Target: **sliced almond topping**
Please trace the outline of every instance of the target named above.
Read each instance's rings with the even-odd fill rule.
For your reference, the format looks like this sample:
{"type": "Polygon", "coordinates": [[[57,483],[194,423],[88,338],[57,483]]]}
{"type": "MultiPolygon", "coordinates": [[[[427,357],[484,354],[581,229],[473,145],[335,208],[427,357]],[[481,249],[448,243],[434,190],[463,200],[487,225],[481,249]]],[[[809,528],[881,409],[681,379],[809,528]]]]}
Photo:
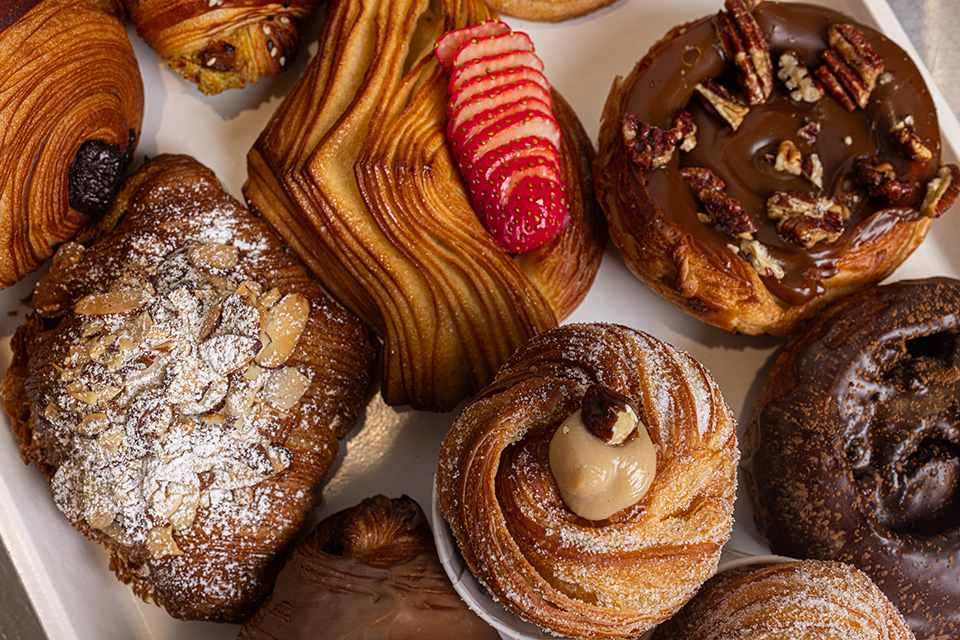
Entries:
{"type": "Polygon", "coordinates": [[[154,558],[161,558],[167,556],[179,556],[183,554],[173,537],[170,526],[152,528],[147,536],[146,546],[154,558]]]}
{"type": "Polygon", "coordinates": [[[189,258],[194,266],[201,270],[213,269],[217,270],[230,269],[236,266],[239,260],[239,250],[236,246],[212,243],[191,246],[188,252],[189,258]]]}
{"type": "Polygon", "coordinates": [[[100,433],[107,429],[110,425],[108,417],[105,413],[98,412],[86,415],[77,425],[76,431],[81,435],[86,436],[92,436],[100,433]]]}
{"type": "Polygon", "coordinates": [[[288,411],[297,405],[310,384],[310,380],[295,368],[291,367],[284,367],[272,372],[263,387],[264,398],[270,405],[282,411],[288,411]]]}
{"type": "Polygon", "coordinates": [[[265,344],[254,360],[261,366],[267,368],[275,368],[284,364],[296,346],[305,327],[310,309],[309,301],[302,294],[290,294],[285,296],[271,308],[267,316],[264,326],[261,339],[265,344]]]}
{"type": "Polygon", "coordinates": [[[143,292],[132,289],[122,289],[117,291],[89,294],[77,302],[73,308],[74,313],[81,316],[126,315],[140,310],[146,305],[148,298],[143,292]]]}

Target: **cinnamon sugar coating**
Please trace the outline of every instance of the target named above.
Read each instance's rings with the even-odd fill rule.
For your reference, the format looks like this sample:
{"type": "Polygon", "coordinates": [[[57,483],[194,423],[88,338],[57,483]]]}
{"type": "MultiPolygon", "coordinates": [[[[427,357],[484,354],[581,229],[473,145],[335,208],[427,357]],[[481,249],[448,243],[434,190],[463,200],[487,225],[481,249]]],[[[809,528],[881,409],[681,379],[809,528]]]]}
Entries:
{"type": "Polygon", "coordinates": [[[112,569],[144,599],[155,601],[178,618],[237,621],[247,618],[266,594],[287,548],[292,542],[338,449],[338,441],[354,424],[368,386],[374,351],[370,338],[357,319],[332,304],[264,224],[223,191],[213,173],[187,156],[158,156],[127,181],[108,215],[79,242],[64,244],[32,295],[35,311],[13,337],[14,359],[2,384],[4,403],[25,460],[36,464],[50,482],[56,505],[78,530],[109,549],[112,569]]]}
{"type": "Polygon", "coordinates": [[[439,503],[469,567],[482,585],[510,611],[552,632],[577,638],[634,638],[675,613],[716,569],[721,547],[730,538],[738,458],[735,422],[711,375],[688,355],[642,332],[612,324],[572,324],[544,332],[519,349],[502,368],[495,380],[466,407],[448,433],[441,450],[437,478],[439,503]],[[646,428],[658,450],[653,485],[640,501],[599,522],[580,518],[565,505],[549,468],[548,449],[553,432],[580,404],[590,384],[598,384],[622,394],[645,415],[646,428]]]}

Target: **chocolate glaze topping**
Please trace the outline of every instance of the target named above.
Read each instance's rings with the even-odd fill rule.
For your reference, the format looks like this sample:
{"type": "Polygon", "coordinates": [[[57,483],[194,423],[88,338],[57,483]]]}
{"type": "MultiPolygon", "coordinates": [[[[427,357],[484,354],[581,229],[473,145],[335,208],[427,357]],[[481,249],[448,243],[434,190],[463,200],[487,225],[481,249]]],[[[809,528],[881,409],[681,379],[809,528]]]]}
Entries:
{"type": "Polygon", "coordinates": [[[960,281],[942,277],[876,287],[836,305],[792,340],[778,360],[758,399],[749,423],[745,449],[745,467],[760,526],[776,554],[846,561],[870,575],[900,610],[919,638],[960,637],[960,344],[960,281]]]}
{"type": "MultiPolygon", "coordinates": [[[[696,216],[703,209],[695,194],[679,175],[678,166],[707,167],[726,183],[726,193],[738,201],[757,224],[756,239],[765,244],[786,272],[782,279],[764,278],[769,291],[789,304],[801,304],[823,292],[821,281],[836,273],[836,262],[846,253],[893,227],[898,221],[916,219],[927,181],[935,175],[940,163],[940,141],[935,106],[917,68],[902,49],[875,30],[860,25],[869,43],[882,58],[887,71],[881,76],[866,108],[848,112],[829,94],[814,103],[792,101],[783,82],[775,77],[773,94],[764,104],[752,105],[742,125],[735,132],[723,119],[706,111],[695,94],[695,84],[713,77],[737,96],[740,92],[732,64],[724,55],[710,16],[681,27],[653,48],[628,91],[623,110],[635,113],[639,120],[667,130],[677,110],[686,109],[695,116],[697,145],[691,152],[678,152],[664,168],[644,170],[626,162],[622,170],[632,172],[634,181],[645,181],[651,197],[672,221],[710,253],[723,255],[729,244],[739,242],[696,216]],[[846,205],[852,214],[840,239],[832,244],[821,243],[807,250],[782,238],[766,214],[765,201],[777,189],[824,196],[846,205]],[[850,182],[854,161],[858,156],[893,163],[899,178],[907,180],[915,187],[914,194],[893,205],[882,197],[870,197],[850,182]],[[806,178],[775,170],[771,161],[783,139],[795,142],[803,154],[817,153],[823,164],[823,187],[817,189],[806,178]],[[897,152],[888,131],[906,116],[913,116],[915,133],[934,154],[925,163],[911,160],[897,152]],[[796,132],[813,121],[822,129],[813,143],[796,132]]],[[[753,12],[768,42],[775,72],[781,52],[795,50],[811,71],[821,65],[821,53],[829,47],[828,30],[832,24],[851,23],[847,16],[822,7],[798,3],[761,2],[753,12]]]]}
{"type": "Polygon", "coordinates": [[[16,22],[31,9],[38,4],[42,0],[4,0],[0,5],[0,31],[2,31],[16,22]]]}
{"type": "Polygon", "coordinates": [[[350,509],[332,516],[320,524],[295,551],[281,572],[271,595],[258,612],[241,630],[239,640],[272,640],[322,637],[330,640],[362,640],[374,638],[389,640],[447,640],[453,636],[461,640],[498,640],[499,634],[471,611],[454,590],[441,565],[424,515],[417,503],[407,497],[390,500],[383,496],[375,496],[350,509]]]}

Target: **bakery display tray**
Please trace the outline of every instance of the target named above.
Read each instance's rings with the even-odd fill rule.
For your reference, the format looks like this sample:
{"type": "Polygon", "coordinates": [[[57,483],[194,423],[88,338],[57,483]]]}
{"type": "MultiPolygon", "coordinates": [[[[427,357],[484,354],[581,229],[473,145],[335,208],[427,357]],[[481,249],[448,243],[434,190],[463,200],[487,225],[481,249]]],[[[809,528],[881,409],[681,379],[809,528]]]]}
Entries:
{"type": "MultiPolygon", "coordinates": [[[[214,639],[235,637],[239,626],[174,620],[156,606],[142,602],[113,577],[105,551],[76,532],[54,506],[48,486],[35,466],[24,466],[5,414],[0,419],[0,534],[50,640],[214,639]]],[[[316,40],[324,17],[322,11],[304,25],[304,49],[287,74],[214,97],[205,97],[193,86],[159,65],[159,58],[129,29],[147,91],[145,119],[135,162],[160,153],[189,153],[214,170],[230,193],[239,198],[246,173],[245,155],[269,118],[317,50],[316,40]]],[[[515,29],[529,32],[544,63],[547,76],[573,107],[595,144],[602,106],[615,76],[624,74],[673,26],[716,12],[721,0],[674,0],[668,4],[649,0],[623,0],[584,18],[557,24],[539,24],[507,19],[515,29]]],[[[712,372],[737,418],[745,416],[783,338],[736,336],[693,320],[656,296],[627,270],[617,249],[610,245],[592,290],[568,321],[604,321],[624,324],[647,332],[690,353],[712,372]]],[[[429,514],[437,454],[442,440],[457,413],[435,414],[387,406],[375,395],[358,425],[343,442],[340,454],[323,491],[323,500],[308,524],[378,493],[414,497],[429,514]]],[[[945,162],[957,162],[960,127],[885,0],[833,0],[821,2],[878,28],[908,51],[921,68],[938,104],[945,162]]],[[[893,280],[939,275],[960,277],[960,254],[954,245],[960,234],[960,210],[956,207],[937,221],[925,243],[894,273],[893,280]]],[[[22,302],[37,279],[33,276],[0,295],[0,370],[5,372],[10,360],[9,339],[28,312],[22,302]]],[[[736,505],[736,522],[729,548],[745,555],[770,553],[755,531],[748,502],[742,494],[736,505]]]]}

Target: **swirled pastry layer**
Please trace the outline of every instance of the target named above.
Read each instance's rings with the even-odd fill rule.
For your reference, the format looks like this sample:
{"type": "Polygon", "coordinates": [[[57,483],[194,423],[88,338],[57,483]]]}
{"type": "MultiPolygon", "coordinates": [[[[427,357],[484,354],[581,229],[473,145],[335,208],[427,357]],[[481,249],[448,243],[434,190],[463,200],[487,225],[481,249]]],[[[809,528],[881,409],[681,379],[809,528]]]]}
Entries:
{"type": "Polygon", "coordinates": [[[865,574],[849,565],[835,562],[809,560],[800,562],[783,562],[767,566],[750,565],[722,572],[709,580],[693,600],[674,617],[656,629],[652,640],[700,640],[728,638],[759,640],[794,640],[800,638],[823,640],[913,640],[914,636],[898,611],[865,574]]]}
{"type": "Polygon", "coordinates": [[[2,385],[3,400],[25,459],[36,464],[49,480],[56,505],[79,531],[109,549],[112,569],[144,599],[155,601],[178,618],[241,621],[251,615],[267,592],[315,497],[314,493],[336,456],[339,441],[354,424],[368,386],[374,351],[370,338],[355,317],[333,305],[268,228],[222,190],[213,172],[186,156],[158,156],[126,182],[113,209],[93,232],[96,242],[63,244],[33,295],[35,310],[13,338],[14,359],[2,385]]]}
{"type": "Polygon", "coordinates": [[[754,406],[745,441],[746,475],[758,522],[776,554],[846,561],[865,571],[897,606],[919,638],[956,637],[960,632],[960,582],[956,581],[960,552],[960,282],[944,277],[880,286],[838,303],[795,337],[780,354],[754,406]]]}
{"type": "Polygon", "coordinates": [[[0,129],[4,138],[0,148],[0,287],[10,287],[52,255],[57,245],[71,238],[88,220],[103,214],[110,206],[139,136],[144,100],[140,71],[123,24],[122,10],[114,0],[39,0],[6,2],[0,10],[0,60],[7,64],[0,83],[0,129]]]}
{"type": "Polygon", "coordinates": [[[687,313],[716,326],[741,333],[787,335],[831,301],[877,283],[892,272],[922,241],[941,208],[933,204],[941,176],[948,184],[938,202],[948,207],[960,186],[960,169],[940,165],[940,136],[934,103],[919,71],[905,52],[882,34],[827,7],[793,2],[726,0],[726,11],[677,27],[651,49],[627,77],[616,79],[604,111],[600,148],[594,167],[598,195],[610,222],[611,234],[631,270],[656,292],[687,313]],[[841,69],[864,101],[859,105],[838,100],[816,77],[833,77],[832,68],[841,69]],[[684,146],[664,142],[674,119],[686,113],[684,146]],[[740,78],[745,59],[763,59],[767,74],[751,72],[740,78]],[[860,61],[869,61],[869,77],[872,87],[852,69],[860,61]],[[751,87],[765,80],[769,90],[751,99],[751,87]],[[727,39],[740,43],[737,53],[728,50],[727,39]]]}
{"type": "Polygon", "coordinates": [[[256,82],[262,77],[276,76],[287,68],[297,54],[300,43],[300,22],[320,4],[321,0],[245,0],[241,2],[230,0],[122,0],[139,35],[154,49],[168,67],[190,81],[196,83],[200,91],[209,95],[233,88],[242,88],[249,82],[256,82]]]}
{"type": "Polygon", "coordinates": [[[613,0],[491,0],[487,3],[497,11],[526,20],[553,22],[558,22],[582,16],[613,3],[613,0]]]}
{"type": "Polygon", "coordinates": [[[461,413],[442,444],[437,477],[439,505],[474,576],[497,600],[519,616],[557,634],[581,638],[634,638],[674,614],[716,570],[721,547],[730,536],[738,459],[735,422],[711,375],[689,356],[641,332],[614,324],[564,324],[537,336],[514,354],[491,383],[461,413]],[[620,393],[643,415],[643,425],[657,449],[655,479],[646,494],[636,503],[599,522],[582,518],[565,505],[551,471],[548,450],[555,431],[579,407],[592,384],[620,393]]]}
{"type": "Polygon", "coordinates": [[[252,208],[270,223],[342,303],[363,318],[384,339],[384,399],[389,403],[446,411],[488,382],[511,353],[533,335],[556,324],[576,307],[593,281],[605,240],[605,231],[588,176],[591,146],[576,118],[558,95],[554,101],[563,136],[561,164],[572,222],[546,247],[513,257],[491,239],[472,208],[445,135],[448,78],[432,52],[439,34],[492,17],[489,9],[480,2],[362,2],[349,0],[333,6],[320,41],[320,51],[248,155],[249,177],[243,191],[252,208]]]}

